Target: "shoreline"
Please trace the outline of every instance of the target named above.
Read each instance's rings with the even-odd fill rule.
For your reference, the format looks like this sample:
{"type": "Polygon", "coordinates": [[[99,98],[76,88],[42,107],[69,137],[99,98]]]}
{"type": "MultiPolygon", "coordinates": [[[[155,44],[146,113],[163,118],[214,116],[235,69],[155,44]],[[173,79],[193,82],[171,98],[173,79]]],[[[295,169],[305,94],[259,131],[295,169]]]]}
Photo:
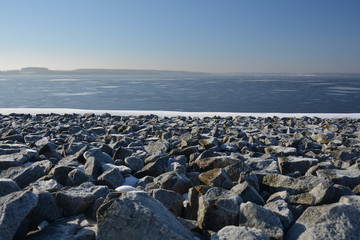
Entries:
{"type": "Polygon", "coordinates": [[[156,115],[160,117],[173,117],[177,116],[194,117],[200,117],[200,118],[217,116],[222,117],[234,117],[238,116],[251,117],[281,117],[279,118],[288,117],[293,117],[297,118],[304,117],[332,118],[347,118],[360,119],[360,113],[275,113],[243,112],[192,112],[170,111],[162,111],[156,110],[152,111],[146,110],[147,111],[135,110],[92,110],[82,109],[60,108],[0,108],[0,114],[7,115],[14,113],[15,114],[29,114],[33,115],[40,114],[52,114],[50,113],[59,114],[82,114],[93,113],[96,115],[101,115],[106,113],[115,116],[131,116],[152,115],[156,115]]]}

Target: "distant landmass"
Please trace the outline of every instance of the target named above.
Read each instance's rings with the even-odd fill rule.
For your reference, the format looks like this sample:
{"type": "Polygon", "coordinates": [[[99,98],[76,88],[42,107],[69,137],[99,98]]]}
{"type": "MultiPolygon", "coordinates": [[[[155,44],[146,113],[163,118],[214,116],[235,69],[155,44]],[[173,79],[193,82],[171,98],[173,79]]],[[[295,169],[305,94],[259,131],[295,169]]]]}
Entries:
{"type": "Polygon", "coordinates": [[[180,71],[162,70],[152,70],[130,69],[87,69],[65,70],[51,70],[47,68],[41,67],[28,67],[18,70],[0,71],[0,75],[162,75],[173,74],[177,75],[190,74],[207,74],[203,72],[180,71]]]}

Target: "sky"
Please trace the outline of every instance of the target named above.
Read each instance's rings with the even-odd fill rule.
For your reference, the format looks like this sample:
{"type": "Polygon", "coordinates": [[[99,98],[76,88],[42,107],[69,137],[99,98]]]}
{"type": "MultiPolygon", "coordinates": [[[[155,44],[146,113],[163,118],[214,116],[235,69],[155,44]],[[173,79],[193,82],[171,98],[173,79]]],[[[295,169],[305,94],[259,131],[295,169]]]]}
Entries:
{"type": "Polygon", "coordinates": [[[63,0],[59,1],[41,0],[0,0],[0,70],[9,70],[27,67],[47,67],[54,70],[68,70],[82,68],[138,69],[181,70],[208,72],[281,72],[304,73],[335,72],[360,72],[360,0],[174,0],[63,0]]]}

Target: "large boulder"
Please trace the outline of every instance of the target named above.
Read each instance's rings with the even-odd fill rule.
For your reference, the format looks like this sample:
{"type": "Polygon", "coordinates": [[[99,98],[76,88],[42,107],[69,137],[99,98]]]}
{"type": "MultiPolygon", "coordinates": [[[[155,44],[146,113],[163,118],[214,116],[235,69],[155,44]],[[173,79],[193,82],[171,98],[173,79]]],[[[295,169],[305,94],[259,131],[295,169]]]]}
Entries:
{"type": "Polygon", "coordinates": [[[0,197],[1,197],[13,192],[18,191],[20,190],[19,186],[14,181],[10,179],[0,178],[0,197]]]}
{"type": "Polygon", "coordinates": [[[352,189],[353,188],[357,185],[360,184],[360,170],[358,169],[349,169],[345,170],[339,169],[322,169],[317,171],[316,170],[316,174],[321,177],[323,177],[337,184],[339,184],[348,187],[352,189]]]}
{"type": "Polygon", "coordinates": [[[350,204],[340,203],[334,203],[334,204],[311,207],[307,208],[294,224],[289,230],[285,238],[287,240],[316,240],[321,239],[336,240],[340,239],[353,240],[358,240],[360,235],[360,210],[356,207],[350,204]]]}
{"type": "Polygon", "coordinates": [[[157,200],[149,196],[145,192],[135,191],[129,191],[107,198],[97,211],[97,225],[98,223],[97,236],[97,240],[114,240],[118,239],[147,240],[153,239],[164,240],[172,239],[177,240],[186,240],[193,239],[193,234],[179,222],[173,214],[169,211],[157,200]]]}
{"type": "Polygon", "coordinates": [[[0,198],[0,240],[8,240],[12,239],[21,224],[25,218],[36,205],[37,205],[38,199],[37,195],[29,191],[18,191],[6,195],[0,198]]]}

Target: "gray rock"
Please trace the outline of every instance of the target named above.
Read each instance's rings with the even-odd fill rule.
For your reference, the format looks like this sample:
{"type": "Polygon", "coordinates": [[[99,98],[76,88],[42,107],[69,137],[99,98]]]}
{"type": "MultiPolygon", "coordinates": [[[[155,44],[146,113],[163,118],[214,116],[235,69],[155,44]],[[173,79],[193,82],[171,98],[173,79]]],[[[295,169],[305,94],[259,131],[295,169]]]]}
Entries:
{"type": "Polygon", "coordinates": [[[316,240],[320,239],[339,240],[337,239],[355,240],[359,239],[360,233],[360,210],[351,204],[335,203],[334,204],[312,207],[307,208],[287,233],[285,239],[288,240],[316,240]]]}
{"type": "Polygon", "coordinates": [[[349,195],[347,196],[342,196],[339,201],[341,203],[348,203],[356,207],[360,210],[360,196],[354,195],[349,195]]]}
{"type": "Polygon", "coordinates": [[[0,173],[0,178],[7,178],[11,179],[17,183],[20,188],[23,188],[29,185],[29,184],[46,175],[52,166],[51,162],[47,160],[36,162],[26,167],[13,167],[6,170],[0,173]]]}
{"type": "Polygon", "coordinates": [[[179,173],[175,171],[171,171],[173,172],[167,172],[159,176],[154,179],[154,182],[160,186],[160,188],[174,191],[181,194],[188,192],[188,189],[192,187],[192,183],[190,179],[183,173],[179,173]]]}
{"type": "Polygon", "coordinates": [[[279,218],[285,230],[289,228],[294,218],[293,219],[293,215],[286,201],[282,199],[277,199],[279,200],[269,202],[264,205],[264,208],[268,209],[275,213],[279,218]]]}
{"type": "Polygon", "coordinates": [[[193,234],[180,223],[173,214],[166,209],[160,202],[149,196],[143,192],[131,191],[120,194],[120,196],[106,199],[97,212],[97,222],[98,226],[97,231],[97,240],[118,239],[148,240],[152,239],[165,240],[171,239],[178,240],[186,240],[193,239],[193,234]]]}
{"type": "Polygon", "coordinates": [[[243,226],[260,229],[271,239],[282,239],[284,234],[283,227],[281,222],[278,216],[273,212],[265,208],[255,204],[251,202],[243,203],[240,206],[239,224],[243,226]]]}
{"type": "Polygon", "coordinates": [[[146,144],[145,149],[150,155],[159,154],[159,153],[164,154],[169,150],[169,144],[165,142],[161,141],[156,141],[158,142],[150,142],[147,146],[146,144]]]}
{"type": "Polygon", "coordinates": [[[251,186],[248,182],[244,182],[239,184],[238,184],[231,188],[231,191],[239,195],[243,200],[245,202],[249,201],[255,203],[259,205],[264,205],[265,203],[264,199],[261,196],[252,185],[251,186]]]}
{"type": "Polygon", "coordinates": [[[48,239],[55,240],[96,240],[96,222],[87,219],[85,215],[81,214],[82,215],[73,216],[66,218],[62,218],[55,221],[40,231],[30,235],[25,239],[30,240],[50,240],[48,239]]]}
{"type": "Polygon", "coordinates": [[[201,173],[198,177],[201,182],[209,186],[216,187],[222,187],[222,188],[230,190],[233,186],[231,179],[229,177],[223,169],[219,168],[217,168],[201,173]]]}
{"type": "Polygon", "coordinates": [[[353,188],[357,185],[360,184],[360,169],[341,170],[339,169],[323,169],[325,170],[320,170],[316,171],[317,176],[322,177],[323,177],[334,182],[334,183],[343,185],[352,189],[353,188]]]}
{"type": "Polygon", "coordinates": [[[66,181],[66,186],[77,186],[81,184],[86,182],[93,181],[93,179],[88,175],[78,169],[73,169],[75,170],[70,171],[67,176],[66,181]]]}
{"type": "Polygon", "coordinates": [[[54,167],[50,172],[54,177],[55,180],[62,185],[64,185],[65,186],[67,181],[68,175],[68,174],[76,168],[71,166],[58,165],[54,167]]]}
{"type": "Polygon", "coordinates": [[[55,220],[60,217],[60,212],[55,202],[55,200],[53,196],[48,192],[42,192],[37,194],[38,198],[38,200],[37,204],[31,211],[28,216],[28,218],[32,220],[32,222],[38,224],[42,222],[42,221],[46,221],[50,222],[55,220]]]}
{"type": "Polygon", "coordinates": [[[274,154],[277,156],[287,156],[296,155],[297,153],[297,149],[292,147],[274,146],[269,146],[265,148],[265,153],[269,153],[274,154]]]}
{"type": "Polygon", "coordinates": [[[32,192],[26,191],[27,192],[21,191],[17,191],[4,196],[0,198],[0,240],[8,240],[12,239],[22,222],[31,210],[37,205],[38,199],[37,195],[33,194],[32,192]]]}
{"type": "Polygon", "coordinates": [[[20,189],[18,185],[13,180],[4,178],[0,178],[0,197],[4,196],[13,192],[19,191],[20,189]]]}
{"type": "Polygon", "coordinates": [[[141,158],[135,157],[127,157],[126,159],[125,157],[125,161],[124,159],[126,165],[134,172],[135,172],[143,168],[144,166],[144,162],[141,158]]]}
{"type": "Polygon", "coordinates": [[[147,176],[151,176],[156,177],[167,171],[169,164],[169,157],[167,156],[162,156],[164,157],[157,158],[154,162],[150,162],[146,164],[143,168],[134,174],[135,177],[140,178],[147,176]]]}
{"type": "Polygon", "coordinates": [[[34,183],[30,184],[30,186],[29,186],[31,190],[32,191],[37,194],[41,192],[55,192],[64,187],[54,179],[50,179],[48,180],[40,180],[34,183]]]}
{"type": "Polygon", "coordinates": [[[2,169],[4,170],[9,168],[12,167],[20,166],[25,163],[30,161],[34,161],[38,159],[39,159],[39,155],[37,152],[37,151],[29,149],[23,149],[19,152],[18,152],[7,154],[1,154],[0,157],[0,169],[2,169]]]}
{"type": "Polygon", "coordinates": [[[112,168],[108,170],[107,170],[104,172],[97,178],[98,182],[104,185],[107,185],[109,188],[114,189],[122,185],[125,181],[123,176],[118,168],[112,168]]]}
{"type": "Polygon", "coordinates": [[[240,177],[241,173],[246,172],[251,172],[252,170],[253,169],[249,166],[243,161],[240,161],[236,163],[231,165],[226,166],[224,169],[227,174],[233,182],[238,182],[240,177]]]}
{"type": "Polygon", "coordinates": [[[190,167],[194,168],[197,171],[202,172],[211,170],[215,168],[225,168],[226,166],[234,164],[240,161],[240,160],[225,156],[216,156],[218,157],[213,157],[197,159],[194,161],[190,163],[190,167]]]}
{"type": "Polygon", "coordinates": [[[105,153],[104,153],[98,148],[94,148],[84,152],[84,154],[83,155],[86,160],[87,161],[95,159],[100,163],[102,164],[109,163],[113,163],[112,157],[105,153]]]}
{"type": "Polygon", "coordinates": [[[162,203],[166,208],[176,216],[178,217],[181,215],[183,207],[183,197],[178,193],[173,191],[161,189],[157,189],[152,192],[152,197],[156,199],[162,203]]]}
{"type": "Polygon", "coordinates": [[[199,185],[189,189],[188,194],[188,201],[185,202],[184,216],[188,219],[195,220],[197,219],[197,215],[199,203],[199,197],[205,194],[211,187],[203,185],[199,185]]]}
{"type": "Polygon", "coordinates": [[[289,157],[280,157],[278,158],[278,162],[280,170],[281,173],[286,175],[287,174],[292,173],[296,171],[299,171],[301,175],[303,175],[307,172],[309,168],[315,165],[319,162],[317,159],[311,158],[307,158],[291,156],[287,156],[289,157]]]}
{"type": "Polygon", "coordinates": [[[85,173],[90,176],[94,179],[96,179],[101,175],[103,171],[101,162],[96,158],[94,157],[90,157],[86,160],[85,167],[85,173]]]}
{"type": "Polygon", "coordinates": [[[91,205],[95,200],[95,195],[83,187],[75,187],[67,189],[56,192],[55,196],[56,202],[63,210],[63,212],[64,216],[68,216],[75,215],[82,213],[83,213],[88,210],[91,205]]]}
{"type": "Polygon", "coordinates": [[[213,235],[211,236],[211,240],[269,240],[269,239],[261,230],[254,228],[250,228],[242,226],[226,226],[219,231],[213,235]]]}
{"type": "Polygon", "coordinates": [[[205,194],[199,197],[199,205],[198,209],[197,222],[200,228],[204,229],[209,230],[217,231],[224,227],[228,225],[238,225],[239,217],[239,206],[242,200],[238,195],[230,191],[224,189],[222,188],[214,187],[209,189],[205,194]]]}

